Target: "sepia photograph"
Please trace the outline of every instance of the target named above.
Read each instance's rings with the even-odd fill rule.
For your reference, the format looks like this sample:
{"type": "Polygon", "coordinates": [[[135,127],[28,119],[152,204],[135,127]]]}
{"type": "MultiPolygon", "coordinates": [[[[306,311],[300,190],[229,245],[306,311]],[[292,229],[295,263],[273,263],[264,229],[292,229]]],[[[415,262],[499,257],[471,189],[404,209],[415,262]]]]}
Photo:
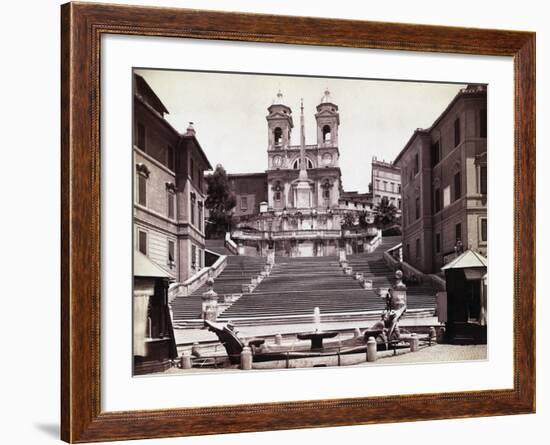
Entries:
{"type": "Polygon", "coordinates": [[[133,307],[133,376],[334,367],[421,364],[487,359],[488,290],[487,285],[488,240],[487,225],[487,85],[398,80],[135,68],[132,73],[132,143],[133,217],[133,296],[127,296],[133,307]]]}

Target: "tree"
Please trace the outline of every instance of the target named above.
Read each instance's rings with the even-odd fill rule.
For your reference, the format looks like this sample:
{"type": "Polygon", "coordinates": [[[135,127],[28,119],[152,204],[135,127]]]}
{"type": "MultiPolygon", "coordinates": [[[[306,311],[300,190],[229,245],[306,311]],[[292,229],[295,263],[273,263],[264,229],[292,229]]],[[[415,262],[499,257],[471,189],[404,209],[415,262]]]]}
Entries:
{"type": "Polygon", "coordinates": [[[347,229],[351,229],[355,226],[356,218],[355,214],[351,212],[347,212],[343,215],[342,222],[342,227],[347,229]]]}
{"type": "Polygon", "coordinates": [[[236,204],[236,199],[234,194],[231,189],[228,177],[226,172],[222,165],[218,164],[213,174],[205,178],[208,190],[205,206],[209,211],[209,217],[206,229],[208,238],[216,238],[222,236],[231,229],[232,210],[236,204]]]}
{"type": "Polygon", "coordinates": [[[398,224],[397,209],[394,205],[390,203],[387,197],[383,197],[379,204],[374,211],[376,212],[375,219],[375,224],[378,229],[382,229],[390,227],[398,224]]]}

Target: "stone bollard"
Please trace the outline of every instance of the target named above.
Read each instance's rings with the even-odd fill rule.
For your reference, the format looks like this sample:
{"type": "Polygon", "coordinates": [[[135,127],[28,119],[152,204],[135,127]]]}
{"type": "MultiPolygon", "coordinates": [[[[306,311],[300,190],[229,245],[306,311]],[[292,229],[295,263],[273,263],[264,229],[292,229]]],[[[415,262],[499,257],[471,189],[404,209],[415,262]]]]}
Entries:
{"type": "Polygon", "coordinates": [[[358,338],[362,336],[361,333],[361,332],[359,328],[355,328],[354,331],[354,338],[358,338]]]}
{"type": "Polygon", "coordinates": [[[411,352],[415,352],[418,351],[419,347],[419,340],[416,333],[412,333],[411,335],[410,344],[410,350],[411,352]]]}
{"type": "Polygon", "coordinates": [[[275,335],[275,344],[277,345],[281,345],[282,343],[282,335],[278,333],[278,334],[275,335]]]}
{"type": "Polygon", "coordinates": [[[429,328],[429,343],[430,345],[433,343],[437,343],[437,337],[436,332],[434,327],[433,326],[429,328]]]}
{"type": "Polygon", "coordinates": [[[375,362],[377,359],[377,346],[375,338],[371,336],[371,337],[368,338],[367,345],[367,361],[370,362],[375,362]]]}
{"type": "Polygon", "coordinates": [[[243,370],[251,370],[252,368],[252,353],[250,347],[246,346],[245,346],[242,351],[240,357],[240,369],[243,370]]]}
{"type": "Polygon", "coordinates": [[[192,367],[191,355],[188,351],[184,351],[181,357],[181,368],[184,369],[191,369],[192,367]]]}

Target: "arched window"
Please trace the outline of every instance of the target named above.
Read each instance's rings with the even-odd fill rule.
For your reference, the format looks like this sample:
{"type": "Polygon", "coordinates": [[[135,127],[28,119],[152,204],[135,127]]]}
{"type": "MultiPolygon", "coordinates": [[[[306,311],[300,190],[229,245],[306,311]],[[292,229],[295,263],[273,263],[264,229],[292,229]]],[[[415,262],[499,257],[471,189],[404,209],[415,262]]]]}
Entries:
{"type": "Polygon", "coordinates": [[[277,145],[281,145],[282,143],[282,130],[280,127],[276,127],[274,130],[274,144],[277,145]]]}
{"type": "Polygon", "coordinates": [[[330,142],[331,140],[331,129],[329,125],[325,125],[322,130],[323,136],[323,142],[330,142]]]}
{"type": "MultiPolygon", "coordinates": [[[[308,169],[312,169],[313,167],[313,162],[308,158],[306,158],[306,168],[308,169]]],[[[293,164],[293,169],[299,169],[300,167],[300,160],[299,158],[295,160],[293,164]]]]}

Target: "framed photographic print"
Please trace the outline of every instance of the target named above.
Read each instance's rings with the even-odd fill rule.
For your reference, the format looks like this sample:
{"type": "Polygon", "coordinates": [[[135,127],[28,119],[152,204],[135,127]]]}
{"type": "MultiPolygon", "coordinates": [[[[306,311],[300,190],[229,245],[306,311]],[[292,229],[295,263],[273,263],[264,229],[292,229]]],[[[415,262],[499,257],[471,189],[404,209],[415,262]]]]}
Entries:
{"type": "Polygon", "coordinates": [[[534,33],[145,7],[69,3],[62,8],[62,438],[69,443],[527,413],[535,410],[535,38],[534,33]]]}

